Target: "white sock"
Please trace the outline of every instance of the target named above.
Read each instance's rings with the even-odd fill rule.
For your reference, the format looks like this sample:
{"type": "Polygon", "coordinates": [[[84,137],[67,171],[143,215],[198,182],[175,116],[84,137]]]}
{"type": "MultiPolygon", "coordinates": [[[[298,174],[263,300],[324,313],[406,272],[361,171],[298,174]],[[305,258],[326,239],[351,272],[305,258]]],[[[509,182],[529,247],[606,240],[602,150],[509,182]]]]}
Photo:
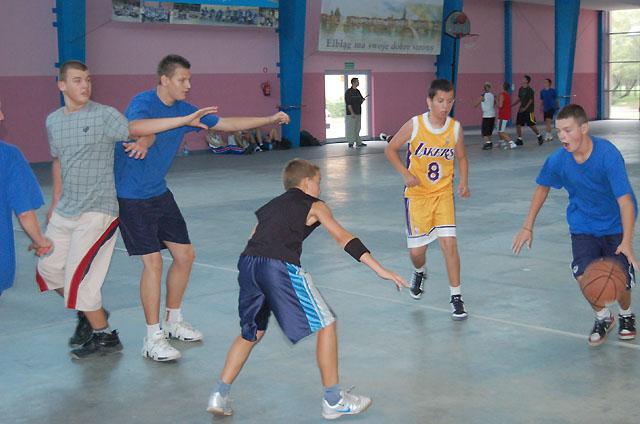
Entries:
{"type": "Polygon", "coordinates": [[[596,312],[596,318],[601,321],[606,319],[610,317],[610,313],[609,309],[605,307],[601,310],[596,312]]]}
{"type": "Polygon", "coordinates": [[[625,310],[621,308],[620,307],[619,314],[623,316],[628,316],[632,314],[633,312],[631,306],[629,306],[629,308],[625,310]]]}
{"type": "Polygon", "coordinates": [[[461,295],[461,287],[459,286],[456,287],[450,286],[450,290],[451,296],[460,295],[461,295]]]}
{"type": "Polygon", "coordinates": [[[111,331],[110,327],[108,324],[105,328],[101,329],[93,329],[93,332],[96,333],[110,333],[111,331]]]}
{"type": "Polygon", "coordinates": [[[155,324],[149,325],[147,325],[147,336],[148,338],[155,334],[157,332],[161,331],[159,322],[155,324]]]}
{"type": "Polygon", "coordinates": [[[165,321],[172,322],[178,322],[182,321],[181,308],[174,309],[168,308],[166,308],[166,310],[165,321]]]}
{"type": "Polygon", "coordinates": [[[419,268],[414,267],[414,271],[417,273],[424,273],[425,269],[424,265],[423,267],[419,268]]]}

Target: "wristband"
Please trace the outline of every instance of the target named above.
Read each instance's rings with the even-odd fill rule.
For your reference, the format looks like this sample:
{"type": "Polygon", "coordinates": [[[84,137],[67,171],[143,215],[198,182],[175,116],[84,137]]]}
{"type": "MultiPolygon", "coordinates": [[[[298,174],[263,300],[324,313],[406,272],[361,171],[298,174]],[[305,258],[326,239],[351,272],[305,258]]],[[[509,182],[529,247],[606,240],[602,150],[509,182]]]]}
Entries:
{"type": "Polygon", "coordinates": [[[353,238],[344,246],[344,250],[349,254],[356,260],[359,262],[362,255],[366,253],[371,253],[364,245],[359,238],[353,238]]]}

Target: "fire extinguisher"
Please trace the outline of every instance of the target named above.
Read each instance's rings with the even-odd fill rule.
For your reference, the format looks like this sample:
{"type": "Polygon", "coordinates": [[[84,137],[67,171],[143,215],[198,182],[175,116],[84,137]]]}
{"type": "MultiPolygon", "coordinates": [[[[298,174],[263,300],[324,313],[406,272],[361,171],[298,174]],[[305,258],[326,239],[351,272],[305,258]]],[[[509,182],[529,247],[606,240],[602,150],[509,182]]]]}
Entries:
{"type": "Polygon", "coordinates": [[[266,82],[261,83],[260,87],[262,91],[264,96],[270,96],[271,94],[271,86],[269,81],[264,81],[266,82]]]}

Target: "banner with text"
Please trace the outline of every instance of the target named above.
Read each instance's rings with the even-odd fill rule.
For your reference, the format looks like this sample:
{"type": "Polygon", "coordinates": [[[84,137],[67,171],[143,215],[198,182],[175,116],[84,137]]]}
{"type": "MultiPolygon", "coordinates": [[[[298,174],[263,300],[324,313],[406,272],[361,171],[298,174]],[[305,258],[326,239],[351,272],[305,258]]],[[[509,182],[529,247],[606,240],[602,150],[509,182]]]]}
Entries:
{"type": "Polygon", "coordinates": [[[319,50],[331,52],[409,54],[436,55],[440,53],[440,47],[443,7],[443,0],[322,0],[321,18],[319,34],[319,50]]]}

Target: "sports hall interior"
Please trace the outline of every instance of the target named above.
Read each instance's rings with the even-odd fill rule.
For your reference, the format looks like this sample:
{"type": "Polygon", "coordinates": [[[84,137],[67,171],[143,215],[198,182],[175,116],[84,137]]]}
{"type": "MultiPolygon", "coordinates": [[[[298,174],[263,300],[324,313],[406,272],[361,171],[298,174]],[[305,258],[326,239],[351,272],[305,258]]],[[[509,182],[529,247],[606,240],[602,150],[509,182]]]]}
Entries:
{"type": "MultiPolygon", "coordinates": [[[[0,423],[319,423],[322,389],[316,364],[313,335],[295,345],[288,342],[274,321],[233,387],[234,417],[212,418],[205,410],[207,398],[221,370],[228,347],[238,332],[236,263],[256,222],[253,211],[283,191],[280,173],[284,164],[295,156],[311,160],[322,169],[322,197],[345,228],[358,236],[384,265],[409,279],[413,269],[406,248],[402,179],[385,158],[381,133],[394,134],[408,119],[425,111],[428,84],[438,75],[455,79],[455,116],[465,128],[471,197],[456,200],[457,239],[461,258],[462,288],[470,319],[459,323],[450,319],[447,275],[442,254],[435,244],[427,250],[429,275],[422,300],[415,300],[349,257],[321,227],[305,242],[302,263],[337,316],[341,384],[373,397],[372,407],[363,414],[341,419],[361,423],[614,423],[639,423],[640,342],[611,339],[594,349],[585,341],[594,317],[571,273],[571,246],[565,213],[567,192],[554,189],[538,217],[533,247],[514,257],[510,244],[525,220],[539,167],[560,145],[557,139],[539,146],[532,132],[524,128],[525,146],[512,150],[481,150],[481,111],[473,105],[487,81],[497,90],[507,80],[516,91],[524,75],[531,76],[540,128],[539,94],[544,78],[552,78],[564,102],[580,103],[589,115],[592,134],[611,140],[622,153],[632,186],[637,192],[640,180],[640,80],[631,91],[630,111],[622,120],[614,113],[611,53],[611,15],[616,11],[640,9],[639,0],[443,0],[443,13],[461,9],[468,16],[475,39],[455,41],[442,34],[441,55],[424,55],[322,51],[319,46],[322,0],[280,0],[280,29],[114,22],[112,0],[5,0],[0,3],[0,95],[5,119],[0,125],[0,138],[19,147],[33,168],[48,203],[37,212],[43,223],[52,192],[51,159],[44,122],[47,115],[61,106],[55,66],[64,55],[58,43],[65,42],[56,12],[82,10],[83,35],[71,37],[92,73],[93,100],[124,111],[134,94],[155,87],[157,61],[173,52],[191,61],[193,77],[188,101],[198,106],[218,105],[220,116],[264,116],[282,109],[293,117],[282,133],[294,143],[291,149],[236,156],[211,155],[202,131],[187,136],[189,156],[179,152],[167,179],[187,222],[197,257],[182,309],[205,336],[201,343],[177,343],[183,355],[179,361],[158,364],[139,355],[145,324],[139,297],[140,259],[128,256],[120,238],[103,289],[104,303],[125,347],[122,354],[86,361],[70,360],[67,345],[76,317],[53,293],[41,295],[33,278],[37,258],[27,251],[29,240],[15,219],[17,270],[15,285],[0,296],[0,423]],[[349,149],[343,139],[327,139],[325,75],[338,73],[368,75],[369,117],[364,149],[349,149]],[[325,143],[314,147],[299,147],[299,130],[306,130],[325,143]],[[271,94],[265,97],[260,85],[270,82],[271,94]]],[[[640,76],[640,48],[632,54],[632,66],[640,76]]],[[[640,40],[640,21],[631,30],[640,40]]],[[[634,248],[640,252],[636,228],[634,248]]]]}

